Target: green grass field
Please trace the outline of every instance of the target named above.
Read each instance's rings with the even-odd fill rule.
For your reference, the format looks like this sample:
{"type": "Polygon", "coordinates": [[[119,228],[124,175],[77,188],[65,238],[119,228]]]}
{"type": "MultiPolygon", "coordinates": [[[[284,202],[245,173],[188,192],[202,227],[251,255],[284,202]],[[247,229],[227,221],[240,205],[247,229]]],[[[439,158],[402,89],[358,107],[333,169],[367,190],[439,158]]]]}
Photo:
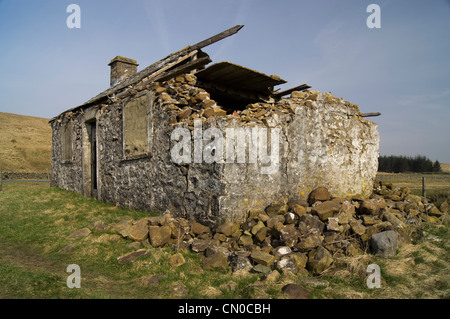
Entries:
{"type": "MultiPolygon", "coordinates": [[[[270,282],[263,279],[263,275],[256,273],[234,274],[229,271],[206,271],[201,266],[201,255],[190,252],[183,252],[186,263],[177,268],[169,267],[168,258],[177,252],[168,247],[151,249],[151,254],[137,259],[133,263],[122,265],[117,262],[117,257],[138,248],[129,246],[132,242],[123,238],[116,241],[108,240],[113,231],[93,232],[88,237],[69,239],[68,235],[97,221],[102,221],[110,224],[118,222],[125,216],[137,219],[150,213],[123,209],[86,198],[77,194],[50,187],[44,183],[11,183],[3,183],[3,189],[0,193],[0,298],[43,298],[47,299],[66,298],[106,299],[111,298],[153,298],[287,298],[281,290],[286,283],[301,283],[303,279],[311,277],[308,272],[282,274],[278,279],[270,282]],[[69,275],[66,271],[69,264],[78,264],[81,270],[81,288],[68,289],[66,282],[69,275]],[[153,275],[165,275],[155,286],[145,285],[153,275]],[[175,288],[180,284],[184,285],[186,293],[178,296],[175,288]],[[74,249],[70,252],[60,252],[69,245],[74,249]]],[[[449,298],[449,245],[448,226],[426,227],[425,237],[414,245],[409,243],[401,247],[396,257],[386,259],[365,255],[336,261],[330,272],[320,278],[329,283],[327,287],[308,287],[311,291],[311,298],[449,298]],[[380,265],[383,277],[382,289],[368,289],[365,282],[365,268],[372,263],[380,265]]]]}

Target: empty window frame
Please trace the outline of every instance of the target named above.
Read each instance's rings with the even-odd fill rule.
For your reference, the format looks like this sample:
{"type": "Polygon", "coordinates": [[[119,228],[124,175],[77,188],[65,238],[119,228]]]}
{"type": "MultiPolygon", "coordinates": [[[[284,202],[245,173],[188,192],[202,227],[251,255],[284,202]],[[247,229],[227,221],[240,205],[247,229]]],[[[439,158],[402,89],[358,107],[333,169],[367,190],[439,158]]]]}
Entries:
{"type": "Polygon", "coordinates": [[[72,121],[69,121],[62,125],[62,162],[65,163],[71,163],[73,159],[73,128],[74,126],[72,121]]]}
{"type": "Polygon", "coordinates": [[[146,94],[129,102],[124,106],[123,117],[124,151],[124,156],[126,159],[140,157],[148,154],[149,146],[148,131],[149,133],[148,124],[149,121],[148,116],[148,98],[146,94]]]}

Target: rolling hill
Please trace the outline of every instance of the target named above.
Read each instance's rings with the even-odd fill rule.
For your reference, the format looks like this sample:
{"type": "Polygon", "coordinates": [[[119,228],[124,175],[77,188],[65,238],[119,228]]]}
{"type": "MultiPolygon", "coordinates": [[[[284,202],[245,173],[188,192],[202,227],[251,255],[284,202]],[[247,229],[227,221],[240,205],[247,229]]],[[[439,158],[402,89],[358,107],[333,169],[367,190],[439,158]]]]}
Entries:
{"type": "Polygon", "coordinates": [[[450,173],[450,163],[441,163],[441,167],[442,171],[446,173],[450,173]]]}
{"type": "Polygon", "coordinates": [[[52,134],[50,125],[48,123],[49,119],[0,112],[0,171],[9,172],[50,172],[51,150],[51,144],[52,134]]]}

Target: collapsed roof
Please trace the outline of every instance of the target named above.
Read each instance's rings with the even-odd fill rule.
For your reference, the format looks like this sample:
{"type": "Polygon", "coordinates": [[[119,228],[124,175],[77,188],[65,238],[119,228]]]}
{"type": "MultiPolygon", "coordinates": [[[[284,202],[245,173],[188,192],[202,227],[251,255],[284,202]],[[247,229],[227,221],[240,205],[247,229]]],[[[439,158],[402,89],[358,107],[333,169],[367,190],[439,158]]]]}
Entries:
{"type": "Polygon", "coordinates": [[[275,75],[269,75],[229,62],[220,62],[205,68],[212,61],[208,55],[200,49],[237,33],[244,25],[237,25],[231,28],[193,45],[173,53],[122,81],[117,81],[109,88],[81,105],[63,112],[62,114],[91,106],[106,100],[112,100],[122,92],[145,79],[151,82],[164,81],[185,73],[193,72],[199,80],[199,85],[210,91],[225,108],[229,110],[230,108],[239,109],[252,102],[265,101],[273,98],[277,99],[290,93],[295,90],[304,90],[310,88],[306,83],[288,90],[280,92],[275,91],[274,87],[288,82],[275,75]]]}

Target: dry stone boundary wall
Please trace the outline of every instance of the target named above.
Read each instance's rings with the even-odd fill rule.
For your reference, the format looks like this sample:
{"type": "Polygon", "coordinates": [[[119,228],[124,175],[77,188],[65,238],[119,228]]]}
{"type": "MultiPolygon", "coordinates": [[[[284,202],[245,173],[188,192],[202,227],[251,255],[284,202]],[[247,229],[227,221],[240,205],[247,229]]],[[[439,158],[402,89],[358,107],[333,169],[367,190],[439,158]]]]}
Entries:
{"type": "Polygon", "coordinates": [[[49,180],[50,174],[48,173],[25,172],[0,172],[2,178],[0,179],[5,180],[49,180]]]}

